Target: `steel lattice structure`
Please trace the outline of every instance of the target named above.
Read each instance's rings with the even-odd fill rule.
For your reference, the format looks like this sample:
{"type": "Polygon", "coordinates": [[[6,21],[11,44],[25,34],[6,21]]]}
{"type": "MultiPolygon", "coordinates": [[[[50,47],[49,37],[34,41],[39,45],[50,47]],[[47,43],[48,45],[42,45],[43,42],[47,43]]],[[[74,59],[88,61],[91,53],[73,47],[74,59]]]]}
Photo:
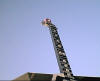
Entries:
{"type": "Polygon", "coordinates": [[[70,81],[77,81],[73,75],[72,70],[71,69],[67,58],[62,44],[58,33],[57,29],[55,25],[51,23],[51,20],[47,18],[48,19],[44,19],[42,22],[42,24],[48,27],[50,31],[51,36],[54,48],[56,56],[60,71],[60,73],[63,73],[65,78],[65,80],[70,81]]]}

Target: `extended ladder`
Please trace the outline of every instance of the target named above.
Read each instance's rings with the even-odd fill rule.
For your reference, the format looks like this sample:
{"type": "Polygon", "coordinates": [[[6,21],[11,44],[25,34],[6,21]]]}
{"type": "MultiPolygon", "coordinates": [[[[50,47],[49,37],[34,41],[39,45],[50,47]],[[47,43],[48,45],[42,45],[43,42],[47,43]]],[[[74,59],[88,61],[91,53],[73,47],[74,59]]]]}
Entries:
{"type": "Polygon", "coordinates": [[[42,24],[48,27],[49,28],[52,40],[55,51],[58,64],[59,65],[60,73],[63,73],[64,75],[65,80],[68,81],[77,81],[73,75],[73,73],[72,72],[68,61],[63,47],[58,33],[57,30],[56,26],[53,24],[52,24],[50,19],[44,19],[42,22],[42,24]]]}

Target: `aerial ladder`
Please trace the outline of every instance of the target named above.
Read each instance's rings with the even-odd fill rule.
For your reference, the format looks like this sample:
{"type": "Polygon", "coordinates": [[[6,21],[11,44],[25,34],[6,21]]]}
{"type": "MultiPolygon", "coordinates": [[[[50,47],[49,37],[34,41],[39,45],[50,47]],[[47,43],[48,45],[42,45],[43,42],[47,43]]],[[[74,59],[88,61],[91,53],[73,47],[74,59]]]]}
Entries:
{"type": "Polygon", "coordinates": [[[71,69],[67,58],[62,44],[56,27],[54,24],[52,24],[51,20],[47,18],[48,19],[45,19],[42,21],[42,25],[44,25],[48,27],[50,31],[51,36],[54,48],[57,60],[60,71],[60,74],[61,72],[64,76],[64,80],[67,81],[77,81],[73,74],[71,69]]]}

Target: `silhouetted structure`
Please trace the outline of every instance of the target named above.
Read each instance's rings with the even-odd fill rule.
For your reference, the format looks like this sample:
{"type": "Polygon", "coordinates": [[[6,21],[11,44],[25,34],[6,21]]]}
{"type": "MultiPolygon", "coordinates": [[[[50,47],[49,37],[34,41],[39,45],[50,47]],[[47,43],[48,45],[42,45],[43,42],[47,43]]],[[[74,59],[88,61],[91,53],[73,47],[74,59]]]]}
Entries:
{"type": "MultiPolygon", "coordinates": [[[[63,77],[58,76],[60,75],[54,74],[48,74],[34,73],[27,73],[23,75],[22,75],[19,77],[13,80],[14,81],[56,81],[51,79],[53,79],[53,76],[56,80],[57,81],[63,81],[63,77]],[[56,75],[56,79],[55,77],[56,75]]],[[[79,81],[100,81],[100,77],[91,77],[79,76],[75,76],[75,78],[79,81]]]]}

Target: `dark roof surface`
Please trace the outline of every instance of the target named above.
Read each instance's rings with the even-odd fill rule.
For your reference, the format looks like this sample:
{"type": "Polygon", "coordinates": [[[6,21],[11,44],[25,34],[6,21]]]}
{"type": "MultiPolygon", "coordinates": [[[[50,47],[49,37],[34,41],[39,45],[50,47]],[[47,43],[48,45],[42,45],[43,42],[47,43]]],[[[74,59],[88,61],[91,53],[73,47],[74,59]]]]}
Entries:
{"type": "MultiPolygon", "coordinates": [[[[23,75],[22,75],[12,81],[51,81],[53,76],[53,74],[48,74],[34,73],[27,73],[23,75]]],[[[78,81],[100,81],[100,77],[91,77],[79,76],[75,76],[78,81]]],[[[56,79],[58,81],[62,81],[63,77],[58,76],[56,79]]]]}

